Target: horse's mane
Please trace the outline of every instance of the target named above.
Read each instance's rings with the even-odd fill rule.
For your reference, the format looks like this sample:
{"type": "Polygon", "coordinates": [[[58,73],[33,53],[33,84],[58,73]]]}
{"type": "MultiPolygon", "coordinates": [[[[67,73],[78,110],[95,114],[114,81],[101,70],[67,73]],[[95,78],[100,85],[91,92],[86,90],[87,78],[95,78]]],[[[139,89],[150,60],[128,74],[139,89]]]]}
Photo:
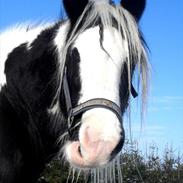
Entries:
{"type": "Polygon", "coordinates": [[[143,39],[136,22],[132,15],[120,5],[109,4],[109,3],[103,0],[93,1],[91,0],[86,6],[83,12],[75,24],[71,29],[69,33],[63,50],[60,56],[61,62],[60,60],[58,79],[59,77],[60,82],[54,101],[60,95],[61,89],[61,83],[63,75],[63,71],[66,60],[66,56],[68,49],[75,41],[80,34],[84,32],[88,28],[96,26],[97,24],[104,29],[110,29],[112,35],[112,28],[115,24],[115,27],[121,36],[121,41],[126,40],[128,44],[127,50],[120,50],[127,53],[127,58],[126,63],[128,67],[128,78],[129,94],[131,90],[131,83],[132,77],[131,79],[132,67],[132,60],[137,67],[138,71],[138,77],[141,82],[142,94],[142,111],[144,111],[147,96],[148,82],[148,77],[149,67],[147,59],[146,49],[145,48],[143,39]]]}

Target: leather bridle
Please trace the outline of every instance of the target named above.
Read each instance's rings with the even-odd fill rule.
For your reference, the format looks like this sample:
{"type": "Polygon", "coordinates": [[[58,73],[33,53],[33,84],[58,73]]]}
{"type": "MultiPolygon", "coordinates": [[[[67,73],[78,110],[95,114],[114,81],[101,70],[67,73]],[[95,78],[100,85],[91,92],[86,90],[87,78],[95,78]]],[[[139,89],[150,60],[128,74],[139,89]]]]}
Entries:
{"type": "MultiPolygon", "coordinates": [[[[63,82],[63,88],[65,100],[67,113],[68,131],[68,132],[71,137],[71,131],[79,125],[74,125],[74,120],[75,116],[79,115],[91,109],[96,108],[104,108],[109,110],[113,112],[117,117],[121,123],[122,126],[122,113],[120,107],[115,103],[114,102],[104,98],[97,98],[91,99],[78,105],[75,107],[72,106],[71,98],[70,93],[67,77],[67,67],[66,65],[64,69],[63,82]]],[[[131,92],[134,98],[138,95],[133,86],[132,84],[131,86],[131,92]]]]}

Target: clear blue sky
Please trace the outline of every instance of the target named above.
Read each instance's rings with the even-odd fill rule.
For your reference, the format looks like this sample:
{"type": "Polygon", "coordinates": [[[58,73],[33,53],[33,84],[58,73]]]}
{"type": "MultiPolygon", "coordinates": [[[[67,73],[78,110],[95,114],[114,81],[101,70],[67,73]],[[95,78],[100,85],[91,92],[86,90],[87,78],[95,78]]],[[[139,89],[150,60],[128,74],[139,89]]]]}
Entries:
{"type": "MultiPolygon", "coordinates": [[[[163,0],[147,0],[147,7],[143,17],[140,23],[143,32],[151,52],[150,55],[150,60],[152,67],[151,90],[149,98],[148,112],[146,121],[143,125],[142,131],[139,126],[141,126],[138,112],[135,111],[137,105],[135,101],[133,107],[132,126],[132,130],[134,138],[138,139],[141,147],[144,148],[144,144],[148,142],[147,146],[151,143],[156,143],[160,150],[161,150],[168,144],[173,146],[177,151],[183,152],[183,0],[177,0],[171,1],[163,0]]],[[[16,1],[8,0],[0,0],[0,29],[3,29],[8,26],[17,23],[30,21],[53,20],[57,20],[60,14],[60,0],[20,0],[16,1]]]]}

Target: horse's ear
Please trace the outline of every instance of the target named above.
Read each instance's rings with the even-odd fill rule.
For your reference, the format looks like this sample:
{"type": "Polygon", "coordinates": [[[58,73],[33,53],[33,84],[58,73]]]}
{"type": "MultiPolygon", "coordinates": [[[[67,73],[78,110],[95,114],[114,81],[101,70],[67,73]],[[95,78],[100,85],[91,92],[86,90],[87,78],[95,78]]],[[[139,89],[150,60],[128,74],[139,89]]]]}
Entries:
{"type": "Polygon", "coordinates": [[[74,23],[76,22],[79,17],[82,13],[86,6],[88,2],[88,0],[63,0],[63,3],[67,14],[70,19],[71,22],[74,23]]]}
{"type": "Polygon", "coordinates": [[[137,21],[139,21],[142,15],[145,8],[146,2],[146,0],[121,0],[121,5],[133,15],[137,21]]]}

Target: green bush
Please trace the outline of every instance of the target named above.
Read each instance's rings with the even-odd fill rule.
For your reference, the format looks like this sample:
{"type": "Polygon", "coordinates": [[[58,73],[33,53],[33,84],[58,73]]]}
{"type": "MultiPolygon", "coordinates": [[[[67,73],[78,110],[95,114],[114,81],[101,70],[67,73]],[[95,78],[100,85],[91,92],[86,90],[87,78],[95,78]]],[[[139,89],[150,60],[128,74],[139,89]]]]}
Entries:
{"type": "MultiPolygon", "coordinates": [[[[183,154],[175,156],[171,147],[171,149],[166,148],[162,157],[158,153],[158,148],[154,145],[149,147],[150,153],[145,155],[140,151],[138,149],[138,144],[134,142],[132,144],[127,142],[123,152],[120,157],[120,166],[122,174],[123,183],[183,183],[183,154]]],[[[79,183],[84,182],[92,182],[93,178],[92,175],[87,176],[87,179],[85,175],[81,175],[77,179],[77,173],[73,175],[73,171],[70,172],[71,176],[70,175],[68,179],[69,171],[69,167],[67,164],[61,165],[58,160],[53,160],[46,168],[43,174],[37,183],[66,183],[75,182],[79,183]],[[75,178],[73,181],[73,176],[75,178]]],[[[116,183],[118,183],[118,174],[116,173],[116,180],[113,181],[116,183]]],[[[117,166],[115,166],[116,171],[117,173],[117,166]]],[[[99,182],[103,182],[102,180],[99,182]]]]}

